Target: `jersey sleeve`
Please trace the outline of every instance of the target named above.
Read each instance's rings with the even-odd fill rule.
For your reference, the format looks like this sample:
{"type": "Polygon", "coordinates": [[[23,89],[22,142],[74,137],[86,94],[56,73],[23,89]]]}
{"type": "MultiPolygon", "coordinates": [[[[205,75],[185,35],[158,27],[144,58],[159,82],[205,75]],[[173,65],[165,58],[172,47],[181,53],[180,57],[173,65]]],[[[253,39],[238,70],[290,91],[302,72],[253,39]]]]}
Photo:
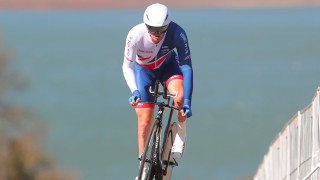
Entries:
{"type": "Polygon", "coordinates": [[[128,34],[126,39],[126,43],[124,52],[124,56],[123,65],[122,67],[124,76],[128,86],[132,92],[138,89],[137,86],[135,73],[134,68],[135,63],[136,59],[137,51],[137,45],[136,38],[137,40],[137,35],[134,30],[135,29],[131,29],[128,34]]]}
{"type": "Polygon", "coordinates": [[[176,33],[175,37],[176,47],[179,59],[178,63],[183,74],[183,78],[184,98],[184,105],[188,105],[191,106],[191,102],[193,89],[193,72],[191,58],[189,44],[187,36],[185,32],[182,28],[178,28],[178,30],[176,33]]]}

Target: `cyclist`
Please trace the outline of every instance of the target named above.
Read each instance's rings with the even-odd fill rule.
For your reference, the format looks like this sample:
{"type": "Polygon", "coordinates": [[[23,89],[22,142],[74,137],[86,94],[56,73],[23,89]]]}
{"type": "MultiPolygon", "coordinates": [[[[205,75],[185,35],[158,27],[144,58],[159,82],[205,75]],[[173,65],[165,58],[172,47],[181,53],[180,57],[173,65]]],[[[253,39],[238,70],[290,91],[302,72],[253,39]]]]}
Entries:
{"type": "Polygon", "coordinates": [[[126,44],[124,53],[123,72],[126,81],[133,95],[129,99],[129,103],[135,108],[138,119],[138,137],[139,157],[142,154],[154,116],[154,104],[149,103],[154,101],[154,97],[149,92],[149,87],[154,85],[156,80],[166,81],[166,85],[169,92],[177,95],[174,99],[175,106],[181,110],[177,111],[178,123],[178,130],[172,150],[172,156],[180,159],[184,151],[186,136],[186,119],[192,115],[191,106],[191,101],[193,86],[193,72],[188,41],[185,31],[181,27],[171,20],[170,12],[166,6],[161,4],[156,3],[149,6],[145,10],[143,19],[144,23],[139,24],[133,27],[129,32],[126,39],[126,44]]]}

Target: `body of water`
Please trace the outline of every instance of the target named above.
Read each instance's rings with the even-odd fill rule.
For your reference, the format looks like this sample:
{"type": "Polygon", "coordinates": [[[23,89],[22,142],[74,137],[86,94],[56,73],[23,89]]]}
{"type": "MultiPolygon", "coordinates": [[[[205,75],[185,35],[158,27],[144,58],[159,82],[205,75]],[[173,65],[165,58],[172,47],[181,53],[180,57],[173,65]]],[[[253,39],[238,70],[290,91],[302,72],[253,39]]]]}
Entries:
{"type": "MultiPolygon", "coordinates": [[[[184,28],[189,38],[194,71],[193,116],[187,122],[188,140],[184,156],[179,162],[179,166],[174,169],[173,180],[226,180],[253,175],[268,149],[269,144],[286,123],[296,112],[309,104],[319,84],[320,54],[320,8],[305,8],[286,9],[224,9],[172,10],[173,20],[184,28]]],[[[14,59],[10,63],[11,70],[25,77],[28,83],[26,90],[7,94],[8,100],[25,107],[31,108],[37,119],[43,119],[49,128],[44,141],[46,150],[65,167],[74,169],[79,173],[82,180],[134,179],[138,171],[137,122],[134,110],[128,103],[130,92],[122,75],[122,63],[126,36],[131,27],[142,22],[143,10],[96,11],[0,11],[0,28],[5,44],[15,52],[14,59]]]]}

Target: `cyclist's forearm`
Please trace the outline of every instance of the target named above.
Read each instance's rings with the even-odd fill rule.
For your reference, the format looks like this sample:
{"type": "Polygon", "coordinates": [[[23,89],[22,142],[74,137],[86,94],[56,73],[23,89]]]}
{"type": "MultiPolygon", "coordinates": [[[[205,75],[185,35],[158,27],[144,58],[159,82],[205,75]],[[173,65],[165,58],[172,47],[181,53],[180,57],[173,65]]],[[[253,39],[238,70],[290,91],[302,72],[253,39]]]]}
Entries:
{"type": "Polygon", "coordinates": [[[188,66],[183,66],[182,69],[183,77],[183,81],[184,97],[184,105],[188,105],[191,106],[191,102],[193,89],[193,72],[192,67],[188,66]]]}
{"type": "Polygon", "coordinates": [[[124,76],[128,86],[129,87],[131,92],[133,93],[134,91],[138,89],[137,86],[135,74],[134,69],[133,70],[134,62],[133,64],[125,61],[124,62],[122,67],[124,76]]]}

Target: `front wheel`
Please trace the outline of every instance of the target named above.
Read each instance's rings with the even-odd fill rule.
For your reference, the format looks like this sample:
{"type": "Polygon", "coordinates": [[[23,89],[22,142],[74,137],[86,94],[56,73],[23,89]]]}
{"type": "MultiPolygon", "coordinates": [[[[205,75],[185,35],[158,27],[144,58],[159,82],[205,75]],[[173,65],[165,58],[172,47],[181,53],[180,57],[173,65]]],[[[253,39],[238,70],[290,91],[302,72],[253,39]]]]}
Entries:
{"type": "Polygon", "coordinates": [[[162,158],[161,157],[162,163],[163,179],[161,180],[170,180],[172,172],[174,166],[177,166],[177,162],[175,160],[171,155],[171,151],[177,132],[177,125],[174,121],[171,126],[167,133],[163,143],[163,147],[162,158]]]}
{"type": "Polygon", "coordinates": [[[156,119],[152,125],[150,129],[150,130],[141,159],[139,171],[138,176],[138,180],[152,180],[154,175],[155,168],[153,162],[154,157],[155,155],[155,151],[156,135],[159,128],[158,123],[159,125],[159,120],[156,119]]]}

